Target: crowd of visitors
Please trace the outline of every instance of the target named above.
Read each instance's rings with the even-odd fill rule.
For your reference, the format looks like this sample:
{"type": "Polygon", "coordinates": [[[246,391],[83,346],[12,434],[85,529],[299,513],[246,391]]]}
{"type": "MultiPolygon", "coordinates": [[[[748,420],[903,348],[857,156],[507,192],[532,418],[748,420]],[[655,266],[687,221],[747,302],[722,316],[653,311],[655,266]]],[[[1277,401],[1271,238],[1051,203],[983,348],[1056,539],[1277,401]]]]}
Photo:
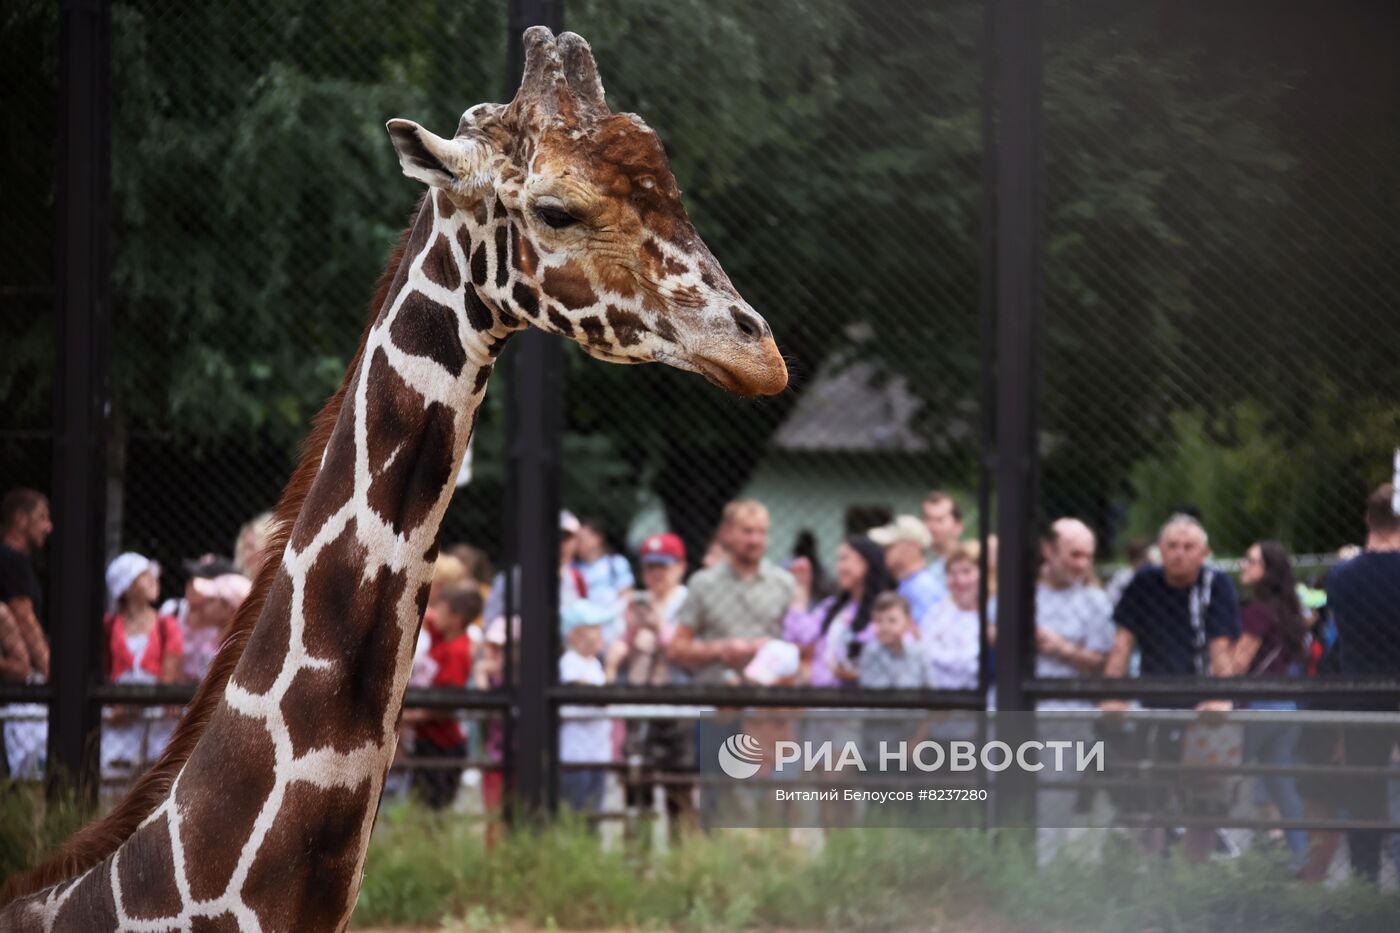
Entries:
{"type": "MultiPolygon", "coordinates": [[[[672,532],[647,536],[633,561],[613,550],[600,522],[560,516],[560,682],[566,684],[802,685],[835,689],[982,689],[991,682],[996,650],[995,554],[966,539],[962,511],[953,496],[935,490],[923,501],[920,515],[898,515],[837,542],[828,576],[813,535],[804,533],[784,559],[773,561],[767,508],[755,500],[732,501],[723,510],[713,542],[693,574],[685,543],[672,532]]],[[[1324,670],[1359,675],[1400,675],[1400,525],[1387,484],[1366,502],[1366,548],[1330,569],[1321,588],[1300,586],[1284,545],[1268,540],[1254,543],[1238,564],[1238,582],[1211,562],[1210,538],[1200,518],[1186,510],[1166,518],[1154,542],[1133,542],[1128,563],[1103,586],[1095,575],[1096,535],[1085,522],[1066,516],[1051,522],[1042,542],[1034,621],[1035,674],[1043,679],[1088,676],[1304,677],[1324,670]]],[[[195,683],[205,674],[239,605],[248,597],[272,527],[264,514],[239,530],[232,562],[210,554],[185,564],[184,594],[161,602],[161,568],[141,553],[121,553],[107,567],[108,612],[103,621],[104,666],[111,683],[195,683]]],[[[439,556],[409,683],[414,686],[491,689],[504,684],[507,645],[521,638],[518,618],[507,638],[504,579],[478,549],[458,544],[439,556]]],[[[628,761],[627,800],[650,799],[659,776],[692,773],[695,754],[688,727],[664,718],[618,724],[583,710],[566,710],[560,735],[561,795],[573,807],[591,811],[600,805],[604,762],[628,761]]],[[[32,559],[52,530],[47,499],[35,491],[17,488],[0,501],[0,678],[12,683],[43,682],[50,666],[43,597],[32,559]]],[[[422,766],[411,783],[429,805],[444,806],[453,799],[470,749],[499,759],[505,738],[497,722],[467,729],[450,713],[408,713],[404,746],[422,766]]],[[[154,759],[169,736],[177,710],[132,707],[107,710],[101,756],[104,770],[138,767],[154,759]]],[[[1306,758],[1296,726],[1282,722],[1250,724],[1243,741],[1245,759],[1280,766],[1306,758]]],[[[1257,782],[1256,802],[1288,821],[1318,814],[1319,801],[1291,776],[1272,774],[1257,782]]],[[[1391,762],[1393,735],[1357,730],[1331,751],[1350,763],[1377,768],[1391,762]]],[[[4,769],[12,774],[34,773],[23,752],[43,747],[42,736],[12,731],[44,724],[6,721],[4,769]]],[[[1347,809],[1359,817],[1385,818],[1384,781],[1359,781],[1347,809]]],[[[1351,858],[1359,872],[1374,877],[1379,863],[1379,835],[1351,833],[1351,858]]],[[[1308,872],[1309,834],[1291,828],[1283,835],[1296,867],[1308,872]]],[[[692,787],[664,781],[666,807],[674,817],[687,814],[692,787]]],[[[487,773],[482,790],[488,804],[501,799],[500,773],[487,773]]],[[[1041,707],[1090,709],[1088,702],[1045,702],[1041,707]]],[[[1159,742],[1181,744],[1181,733],[1163,729],[1159,742]]],[[[1293,703],[1256,703],[1255,709],[1297,709],[1293,703]]],[[[1121,700],[1099,704],[1109,714],[1128,708],[1121,700]]]]}

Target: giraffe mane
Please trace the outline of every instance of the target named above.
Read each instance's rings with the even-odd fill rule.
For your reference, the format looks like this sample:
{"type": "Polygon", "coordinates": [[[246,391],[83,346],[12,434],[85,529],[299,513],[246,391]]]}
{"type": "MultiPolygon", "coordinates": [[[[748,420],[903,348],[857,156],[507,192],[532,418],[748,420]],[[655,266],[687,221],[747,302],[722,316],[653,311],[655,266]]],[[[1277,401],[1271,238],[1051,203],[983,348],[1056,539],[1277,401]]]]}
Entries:
{"type": "Polygon", "coordinates": [[[108,814],[76,831],[58,850],[29,871],[11,877],[0,890],[0,906],[79,875],[115,852],[168,796],[177,777],[194,750],[222,698],[226,686],[243,653],[265,605],[294,524],[314,480],[350,384],[359,368],[369,331],[379,313],[402,262],[414,224],[423,202],[421,198],[379,278],[370,307],[370,319],[341,385],[313,419],[311,430],[302,445],[299,462],[274,511],[273,528],[250,594],[234,616],[227,637],[160,758],[135,783],[124,798],[108,814]]]}

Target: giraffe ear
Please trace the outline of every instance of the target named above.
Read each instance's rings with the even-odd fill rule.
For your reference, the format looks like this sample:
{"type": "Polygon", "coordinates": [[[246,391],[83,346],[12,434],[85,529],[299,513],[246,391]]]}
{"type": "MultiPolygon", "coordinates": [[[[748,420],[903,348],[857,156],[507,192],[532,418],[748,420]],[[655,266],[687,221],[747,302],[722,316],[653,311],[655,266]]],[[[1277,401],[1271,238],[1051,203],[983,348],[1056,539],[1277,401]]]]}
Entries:
{"type": "Polygon", "coordinates": [[[489,162],[489,153],[481,142],[468,138],[443,139],[409,120],[393,119],[385,125],[398,155],[404,174],[434,187],[453,189],[464,192],[479,187],[488,181],[486,170],[489,162]]]}

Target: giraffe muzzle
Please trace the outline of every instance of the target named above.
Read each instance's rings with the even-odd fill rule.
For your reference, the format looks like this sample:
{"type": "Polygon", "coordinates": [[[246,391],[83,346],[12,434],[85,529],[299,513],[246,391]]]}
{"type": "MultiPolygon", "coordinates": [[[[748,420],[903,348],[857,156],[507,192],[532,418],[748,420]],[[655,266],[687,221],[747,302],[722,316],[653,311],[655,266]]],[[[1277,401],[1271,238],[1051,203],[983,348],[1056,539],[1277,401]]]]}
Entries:
{"type": "Polygon", "coordinates": [[[788,375],[785,361],[771,336],[763,337],[757,347],[724,361],[720,361],[701,356],[694,357],[695,368],[712,384],[736,395],[748,397],[777,395],[787,388],[788,375]]]}

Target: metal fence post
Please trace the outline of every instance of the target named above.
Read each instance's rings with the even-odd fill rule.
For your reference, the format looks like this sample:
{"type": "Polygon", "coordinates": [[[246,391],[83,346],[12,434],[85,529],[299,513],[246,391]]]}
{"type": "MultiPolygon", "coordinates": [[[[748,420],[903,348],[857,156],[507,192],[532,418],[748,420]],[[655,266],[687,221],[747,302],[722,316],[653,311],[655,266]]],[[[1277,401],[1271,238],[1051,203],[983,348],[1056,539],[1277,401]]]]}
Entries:
{"type": "Polygon", "coordinates": [[[111,303],[110,256],[111,12],[108,0],[64,0],[60,5],[59,119],[57,201],[56,379],[54,385],[54,467],[52,503],[55,526],[50,613],[53,650],[49,742],[50,774],[73,780],[90,796],[95,792],[95,745],[90,741],[98,724],[98,710],[88,694],[98,664],[99,627],[103,609],[103,536],[105,439],[108,410],[108,333],[111,303]]]}
{"type": "Polygon", "coordinates": [[[999,545],[996,678],[998,709],[1027,710],[1022,681],[1033,671],[1033,637],[1036,497],[1039,471],[1037,424],[1041,290],[1041,198],[1040,35],[1040,2],[993,0],[997,136],[995,160],[996,207],[997,411],[997,477],[999,545]]]}
{"type": "MultiPolygon", "coordinates": [[[[557,711],[548,694],[556,679],[558,640],[560,465],[563,363],[562,348],[556,338],[531,328],[512,339],[507,427],[511,462],[508,524],[513,524],[511,564],[519,569],[519,600],[510,600],[507,606],[518,606],[522,621],[520,664],[515,683],[516,722],[512,731],[516,756],[512,766],[517,800],[530,813],[550,812],[557,802],[557,711]]],[[[531,25],[546,25],[557,33],[562,27],[562,0],[510,0],[508,14],[509,96],[513,95],[523,71],[522,32],[531,25]]],[[[514,570],[505,579],[514,582],[514,570]]]]}
{"type": "MultiPolygon", "coordinates": [[[[996,211],[995,246],[996,273],[995,286],[997,366],[997,482],[999,538],[996,681],[998,710],[1029,710],[1024,681],[1034,673],[1034,600],[1036,495],[1039,470],[1037,427],[1039,327],[1041,299],[1041,43],[1039,2],[993,0],[992,16],[996,121],[995,181],[996,211]]],[[[1035,775],[1012,769],[997,775],[995,805],[1002,825],[1022,825],[1035,814],[1035,775]]],[[[1023,721],[997,724],[998,738],[1016,747],[1030,737],[1023,721]]]]}

